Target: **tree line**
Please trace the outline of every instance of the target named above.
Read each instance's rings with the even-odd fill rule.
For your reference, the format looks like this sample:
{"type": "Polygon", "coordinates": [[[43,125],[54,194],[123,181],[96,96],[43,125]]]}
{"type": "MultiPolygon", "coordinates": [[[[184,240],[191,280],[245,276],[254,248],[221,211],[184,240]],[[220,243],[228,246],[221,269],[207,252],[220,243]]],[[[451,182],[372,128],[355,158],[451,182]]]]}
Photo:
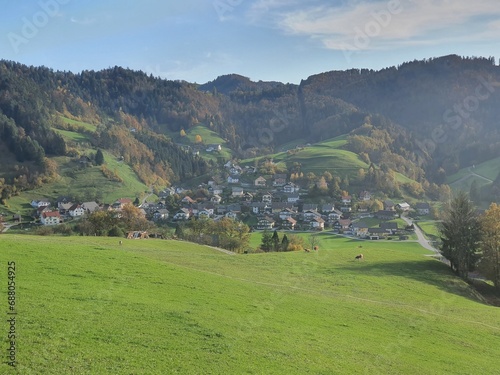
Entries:
{"type": "Polygon", "coordinates": [[[459,276],[465,280],[469,280],[469,273],[476,270],[493,282],[496,289],[500,292],[500,206],[495,203],[491,204],[484,214],[479,214],[476,208],[466,193],[460,192],[452,199],[444,213],[444,219],[439,227],[442,244],[440,249],[443,256],[449,260],[451,269],[459,276]]]}

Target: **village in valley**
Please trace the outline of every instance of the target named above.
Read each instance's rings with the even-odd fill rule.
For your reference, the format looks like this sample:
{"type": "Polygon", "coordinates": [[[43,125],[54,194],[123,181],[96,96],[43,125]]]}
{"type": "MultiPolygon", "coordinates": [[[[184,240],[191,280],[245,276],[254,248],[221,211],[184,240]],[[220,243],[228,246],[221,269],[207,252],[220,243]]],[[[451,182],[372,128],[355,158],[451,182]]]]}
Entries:
{"type": "MultiPolygon", "coordinates": [[[[230,161],[223,165],[223,173],[219,173],[217,177],[211,177],[194,189],[187,189],[179,187],[170,187],[158,192],[157,199],[150,201],[145,197],[142,202],[137,198],[121,198],[113,202],[104,203],[92,201],[76,202],[70,197],[61,196],[54,202],[44,199],[34,199],[30,202],[33,209],[32,217],[38,223],[44,226],[51,226],[76,220],[99,210],[119,212],[127,205],[135,205],[144,218],[161,226],[175,227],[182,222],[195,219],[207,219],[215,221],[228,218],[243,222],[253,230],[270,230],[313,232],[327,230],[337,233],[372,240],[397,238],[401,240],[408,240],[414,228],[400,219],[401,215],[429,215],[432,207],[426,202],[417,202],[413,208],[407,202],[397,202],[387,199],[381,201],[375,198],[372,192],[363,190],[354,195],[344,191],[337,199],[311,199],[309,190],[298,183],[291,181],[288,174],[280,173],[269,175],[259,175],[257,168],[249,166],[241,167],[237,163],[230,161]]],[[[14,221],[21,221],[21,215],[14,215],[14,221]]]]}

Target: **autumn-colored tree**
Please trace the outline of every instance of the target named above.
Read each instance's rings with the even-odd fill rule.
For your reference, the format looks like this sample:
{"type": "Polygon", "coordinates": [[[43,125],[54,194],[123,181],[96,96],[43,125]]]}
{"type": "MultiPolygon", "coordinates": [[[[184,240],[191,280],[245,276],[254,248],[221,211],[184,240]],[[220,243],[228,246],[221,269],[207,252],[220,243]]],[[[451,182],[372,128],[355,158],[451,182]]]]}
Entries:
{"type": "Polygon", "coordinates": [[[184,129],[181,129],[180,131],[180,135],[181,137],[185,137],[187,135],[184,129]]]}
{"type": "Polygon", "coordinates": [[[496,289],[500,291],[500,206],[495,203],[493,203],[481,218],[481,227],[482,231],[481,246],[482,254],[479,266],[480,269],[485,276],[494,283],[496,289]]]}
{"type": "Polygon", "coordinates": [[[202,139],[201,135],[197,134],[195,137],[195,143],[202,143],[202,139]]]}

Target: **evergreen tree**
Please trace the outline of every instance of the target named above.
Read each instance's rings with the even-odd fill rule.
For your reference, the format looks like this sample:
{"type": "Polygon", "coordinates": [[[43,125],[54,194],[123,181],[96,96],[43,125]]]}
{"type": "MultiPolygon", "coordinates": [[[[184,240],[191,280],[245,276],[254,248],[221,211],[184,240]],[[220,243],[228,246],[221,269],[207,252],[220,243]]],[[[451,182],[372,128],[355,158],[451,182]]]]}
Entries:
{"type": "Polygon", "coordinates": [[[441,252],[450,262],[451,267],[461,278],[468,279],[468,272],[473,270],[476,264],[478,258],[476,252],[478,248],[480,236],[480,222],[475,208],[465,192],[460,192],[450,203],[444,212],[444,219],[441,223],[439,229],[442,241],[441,252]]]}
{"type": "Polygon", "coordinates": [[[273,251],[279,251],[280,249],[280,241],[278,232],[275,230],[272,237],[272,244],[273,251]]]}
{"type": "Polygon", "coordinates": [[[184,236],[184,231],[182,226],[178,224],[177,223],[174,234],[177,238],[181,238],[181,240],[184,236]]]}
{"type": "Polygon", "coordinates": [[[104,164],[104,156],[101,150],[99,149],[98,149],[95,156],[95,161],[96,165],[100,165],[104,164]]]}
{"type": "Polygon", "coordinates": [[[265,230],[262,235],[261,248],[263,250],[267,252],[271,250],[273,247],[273,238],[272,240],[273,235],[267,230],[265,230]]]}
{"type": "Polygon", "coordinates": [[[281,251],[286,251],[288,250],[289,242],[288,238],[286,234],[286,232],[283,236],[281,244],[281,251]]]}

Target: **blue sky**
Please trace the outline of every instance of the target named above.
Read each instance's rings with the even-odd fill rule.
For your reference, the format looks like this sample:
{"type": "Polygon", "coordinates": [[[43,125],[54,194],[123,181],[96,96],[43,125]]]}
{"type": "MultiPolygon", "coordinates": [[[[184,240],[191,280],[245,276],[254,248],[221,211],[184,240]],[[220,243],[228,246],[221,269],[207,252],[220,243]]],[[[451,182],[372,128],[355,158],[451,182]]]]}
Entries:
{"type": "Polygon", "coordinates": [[[117,65],[147,72],[163,78],[203,83],[224,74],[238,73],[256,80],[272,80],[297,83],[311,75],[327,71],[354,68],[380,69],[407,61],[451,54],[467,56],[494,56],[500,49],[500,6],[497,0],[385,0],[381,1],[351,0],[144,0],[140,1],[124,0],[25,0],[4,2],[0,16],[0,58],[67,71],[97,70],[117,65]]]}

